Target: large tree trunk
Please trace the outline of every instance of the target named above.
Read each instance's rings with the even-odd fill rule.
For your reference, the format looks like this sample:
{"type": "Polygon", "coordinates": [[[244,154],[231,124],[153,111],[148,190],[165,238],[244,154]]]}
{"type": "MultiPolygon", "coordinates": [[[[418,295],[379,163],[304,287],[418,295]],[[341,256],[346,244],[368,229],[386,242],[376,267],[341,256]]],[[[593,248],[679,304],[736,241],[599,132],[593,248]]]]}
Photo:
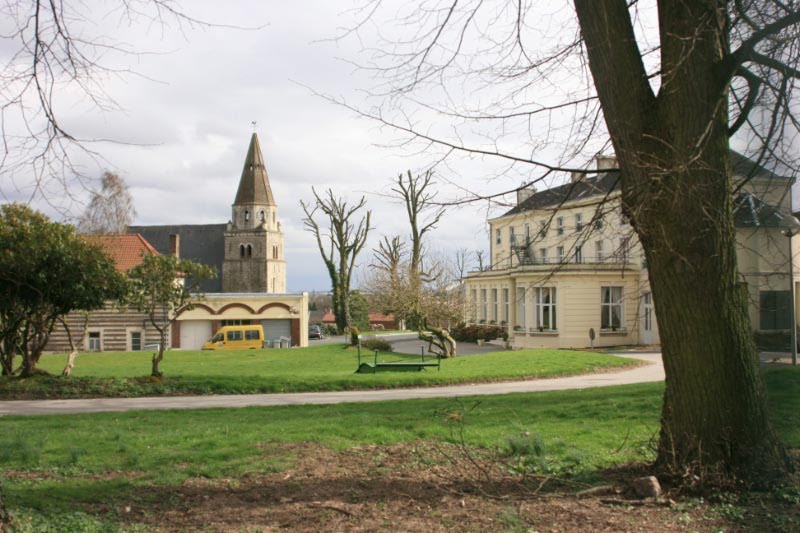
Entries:
{"type": "Polygon", "coordinates": [[[636,44],[626,0],[575,0],[595,85],[620,165],[623,202],[645,251],[661,337],[666,379],[658,462],[676,472],[711,472],[754,483],[767,483],[785,474],[786,458],[769,420],[756,349],[752,340],[744,292],[739,288],[732,213],[730,157],[727,130],[727,80],[717,67],[726,51],[725,1],[685,2],[662,0],[659,4],[662,63],[661,87],[657,96],[651,90],[636,44]]]}

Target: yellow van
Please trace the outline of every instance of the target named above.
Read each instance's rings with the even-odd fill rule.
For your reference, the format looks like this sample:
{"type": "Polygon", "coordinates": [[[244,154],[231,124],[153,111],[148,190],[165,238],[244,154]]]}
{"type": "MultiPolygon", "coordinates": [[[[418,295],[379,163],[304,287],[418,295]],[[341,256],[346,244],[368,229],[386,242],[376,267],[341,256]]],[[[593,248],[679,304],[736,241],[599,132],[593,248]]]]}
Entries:
{"type": "Polygon", "coordinates": [[[203,345],[203,350],[220,350],[251,349],[262,348],[264,339],[263,329],[261,325],[238,325],[234,326],[225,326],[219,329],[215,335],[203,345]]]}

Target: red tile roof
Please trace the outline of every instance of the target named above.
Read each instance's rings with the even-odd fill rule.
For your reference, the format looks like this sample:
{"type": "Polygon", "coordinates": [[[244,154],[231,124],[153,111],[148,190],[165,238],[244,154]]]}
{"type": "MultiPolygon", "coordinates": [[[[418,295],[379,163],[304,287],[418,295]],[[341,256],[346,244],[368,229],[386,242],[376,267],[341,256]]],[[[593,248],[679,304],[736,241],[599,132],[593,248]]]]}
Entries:
{"type": "Polygon", "coordinates": [[[157,250],[139,234],[115,234],[111,235],[86,235],[85,238],[90,242],[97,245],[109,256],[114,260],[116,268],[119,272],[125,273],[142,262],[142,255],[147,254],[159,255],[157,250]]]}

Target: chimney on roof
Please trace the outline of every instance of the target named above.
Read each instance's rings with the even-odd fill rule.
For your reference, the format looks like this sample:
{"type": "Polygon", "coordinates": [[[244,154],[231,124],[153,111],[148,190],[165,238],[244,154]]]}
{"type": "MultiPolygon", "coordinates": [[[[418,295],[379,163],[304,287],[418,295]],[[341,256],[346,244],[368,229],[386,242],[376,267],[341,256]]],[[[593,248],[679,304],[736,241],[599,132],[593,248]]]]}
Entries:
{"type": "Polygon", "coordinates": [[[517,199],[517,205],[519,205],[535,194],[536,190],[531,184],[526,184],[524,181],[516,191],[517,199]]]}
{"type": "Polygon", "coordinates": [[[572,183],[576,183],[582,180],[584,177],[586,173],[585,172],[577,171],[572,171],[570,175],[570,182],[572,183]]]}
{"type": "Polygon", "coordinates": [[[597,171],[600,172],[611,169],[615,169],[619,168],[617,159],[615,155],[608,155],[598,154],[595,158],[597,171]]]}
{"type": "Polygon", "coordinates": [[[180,239],[179,234],[169,234],[169,253],[177,258],[180,258],[180,239]]]}

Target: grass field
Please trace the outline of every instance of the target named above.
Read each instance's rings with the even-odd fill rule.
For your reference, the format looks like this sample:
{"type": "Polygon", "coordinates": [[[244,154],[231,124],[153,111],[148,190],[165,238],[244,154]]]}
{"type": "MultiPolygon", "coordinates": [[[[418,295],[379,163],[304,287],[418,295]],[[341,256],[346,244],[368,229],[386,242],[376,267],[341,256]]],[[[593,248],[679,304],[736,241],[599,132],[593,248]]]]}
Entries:
{"type": "MultiPolygon", "coordinates": [[[[21,398],[59,398],[193,394],[226,394],[325,391],[451,384],[484,381],[550,377],[588,373],[634,365],[639,362],[603,354],[561,350],[532,350],[506,351],[442,360],[441,371],[431,368],[423,372],[385,372],[374,374],[354,374],[359,362],[356,350],[333,344],[299,349],[248,350],[224,352],[202,351],[168,351],[161,366],[165,376],[164,380],[154,380],[144,377],[149,374],[151,353],[147,352],[105,353],[82,354],[78,357],[72,378],[63,378],[57,375],[65,364],[65,355],[44,355],[38,367],[56,376],[38,376],[30,379],[0,378],[0,399],[21,398]]],[[[419,360],[419,356],[386,353],[379,356],[380,361],[419,360]]],[[[363,352],[365,360],[372,361],[374,355],[363,352]]]]}
{"type": "MultiPolygon", "coordinates": [[[[118,508],[132,504],[147,506],[149,494],[159,497],[192,479],[243,479],[261,472],[281,472],[294,463],[296,449],[284,443],[318,442],[336,449],[421,441],[447,441],[518,457],[539,472],[591,482],[597,469],[630,461],[647,461],[653,457],[651,442],[657,433],[663,383],[651,383],[586,390],[449,399],[410,400],[398,402],[186,411],[137,412],[81,415],[3,418],[0,439],[0,477],[6,501],[28,530],[66,530],[99,531],[113,530],[114,514],[98,518],[80,510],[118,508]]],[[[776,368],[765,372],[777,430],[789,448],[800,448],[800,370],[793,368],[776,368]]]]}
{"type": "MultiPolygon", "coordinates": [[[[364,445],[437,440],[459,442],[475,447],[516,455],[536,454],[529,464],[542,473],[575,476],[589,482],[596,469],[630,461],[645,461],[653,458],[650,442],[657,432],[663,384],[655,383],[574,391],[504,395],[455,400],[437,399],[374,403],[192,411],[174,411],[3,418],[0,440],[0,477],[5,497],[11,508],[36,528],[104,530],[95,518],[75,511],[98,506],[146,505],[148,486],[161,493],[190,479],[242,479],[252,473],[282,471],[295,461],[291,452],[275,444],[317,442],[338,449],[364,445]]],[[[779,433],[790,448],[800,448],[800,370],[783,368],[766,372],[772,411],[779,433]]]]}

